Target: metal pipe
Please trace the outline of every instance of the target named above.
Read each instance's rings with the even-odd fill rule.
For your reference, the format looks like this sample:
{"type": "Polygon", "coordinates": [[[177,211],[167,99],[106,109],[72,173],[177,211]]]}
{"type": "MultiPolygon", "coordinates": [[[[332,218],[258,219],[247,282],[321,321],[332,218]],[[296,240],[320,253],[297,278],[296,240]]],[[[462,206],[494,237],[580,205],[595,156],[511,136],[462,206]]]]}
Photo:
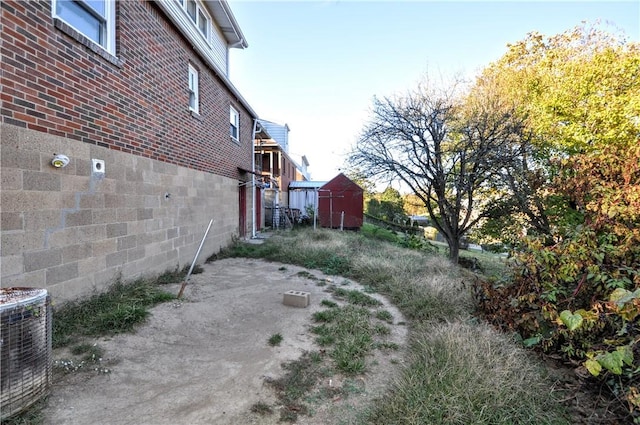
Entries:
{"type": "MultiPolygon", "coordinates": [[[[252,181],[255,181],[256,177],[255,172],[255,154],[256,156],[255,148],[255,144],[258,121],[256,117],[256,119],[254,119],[252,139],[251,142],[252,164],[252,181]]],[[[255,184],[252,187],[252,206],[251,210],[252,218],[252,238],[256,238],[256,189],[255,184]]]]}
{"type": "Polygon", "coordinates": [[[203,237],[194,258],[190,268],[185,279],[182,284],[181,288],[177,296],[178,299],[180,299],[183,293],[191,274],[192,274],[194,268],[198,257],[204,244],[205,240],[212,225],[215,220],[211,219],[203,237]]]}
{"type": "Polygon", "coordinates": [[[313,228],[315,231],[317,227],[316,222],[318,218],[319,189],[315,187],[314,192],[315,196],[314,203],[314,211],[313,224],[313,228]]]}

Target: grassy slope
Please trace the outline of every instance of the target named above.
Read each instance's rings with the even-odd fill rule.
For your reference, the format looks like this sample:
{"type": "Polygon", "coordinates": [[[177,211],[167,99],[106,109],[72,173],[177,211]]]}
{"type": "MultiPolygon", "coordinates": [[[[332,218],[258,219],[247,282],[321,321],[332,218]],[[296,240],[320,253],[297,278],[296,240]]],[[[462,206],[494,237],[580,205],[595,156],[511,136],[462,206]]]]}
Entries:
{"type": "Polygon", "coordinates": [[[403,372],[391,386],[387,394],[362,414],[362,424],[565,424],[569,422],[557,401],[541,366],[507,336],[500,334],[472,317],[473,302],[459,269],[452,267],[444,257],[431,253],[398,247],[392,237],[381,232],[364,232],[360,234],[322,230],[302,230],[274,235],[261,245],[237,244],[222,255],[245,256],[295,264],[354,279],[389,297],[408,319],[411,331],[410,354],[403,372]]]}

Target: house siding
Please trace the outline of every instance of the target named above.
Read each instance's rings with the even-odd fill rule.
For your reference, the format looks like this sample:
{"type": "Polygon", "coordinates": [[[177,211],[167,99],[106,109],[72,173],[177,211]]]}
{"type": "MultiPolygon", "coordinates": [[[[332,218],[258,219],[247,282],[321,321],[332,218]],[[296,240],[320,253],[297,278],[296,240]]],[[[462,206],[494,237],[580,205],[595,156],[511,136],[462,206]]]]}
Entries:
{"type": "MultiPolygon", "coordinates": [[[[192,25],[191,20],[186,14],[182,6],[174,0],[155,0],[155,3],[169,14],[178,25],[182,25],[184,29],[194,40],[194,45],[196,45],[201,49],[201,53],[205,54],[215,65],[221,73],[228,77],[228,49],[226,41],[218,25],[213,20],[211,30],[210,47],[204,40],[200,33],[199,29],[192,25]]],[[[209,15],[209,19],[213,18],[209,15]]]]}
{"type": "MultiPolygon", "coordinates": [[[[3,1],[0,5],[1,62],[0,193],[0,285],[46,287],[56,299],[72,299],[106,287],[117,278],[127,280],[190,264],[210,218],[216,220],[204,247],[200,261],[229,243],[239,232],[238,180],[246,179],[237,168],[250,169],[252,150],[252,115],[197,54],[154,2],[129,0],[116,2],[116,57],[70,37],[52,20],[50,1],[3,1]],[[200,71],[200,116],[192,116],[188,109],[187,70],[190,62],[200,71]],[[230,139],[228,121],[230,104],[241,112],[240,144],[230,139]],[[68,167],[57,169],[49,165],[55,152],[71,158],[68,167]],[[105,174],[93,173],[91,159],[105,160],[105,174]]],[[[251,213],[247,213],[246,228],[251,229],[251,213]]]]}
{"type": "Polygon", "coordinates": [[[228,50],[225,45],[224,41],[224,37],[217,26],[213,26],[213,31],[211,35],[212,47],[212,52],[214,61],[218,64],[221,70],[228,76],[228,50]]]}

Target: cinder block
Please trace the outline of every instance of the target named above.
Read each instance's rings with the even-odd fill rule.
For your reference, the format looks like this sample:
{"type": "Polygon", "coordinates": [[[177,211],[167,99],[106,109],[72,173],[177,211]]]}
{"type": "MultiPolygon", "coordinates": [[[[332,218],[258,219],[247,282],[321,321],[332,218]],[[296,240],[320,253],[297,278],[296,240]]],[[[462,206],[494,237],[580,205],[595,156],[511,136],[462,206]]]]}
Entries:
{"type": "Polygon", "coordinates": [[[58,248],[59,249],[48,249],[39,251],[25,252],[24,255],[24,264],[25,272],[29,272],[54,267],[62,264],[62,250],[58,248]]]}
{"type": "Polygon", "coordinates": [[[283,304],[289,306],[296,307],[300,307],[304,308],[308,306],[310,302],[310,294],[309,292],[290,290],[284,293],[283,304]]]}

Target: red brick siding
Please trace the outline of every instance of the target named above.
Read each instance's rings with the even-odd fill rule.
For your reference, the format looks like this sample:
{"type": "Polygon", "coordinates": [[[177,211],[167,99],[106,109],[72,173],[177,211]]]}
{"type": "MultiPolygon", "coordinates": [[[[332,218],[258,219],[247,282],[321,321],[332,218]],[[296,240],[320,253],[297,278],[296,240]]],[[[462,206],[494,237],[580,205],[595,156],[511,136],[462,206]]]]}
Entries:
{"type": "Polygon", "coordinates": [[[293,163],[284,155],[282,155],[282,165],[280,178],[281,190],[288,191],[288,187],[290,182],[294,180],[291,175],[292,170],[294,167],[293,163]]]}
{"type": "Polygon", "coordinates": [[[116,55],[119,61],[109,61],[54,26],[50,1],[5,1],[1,3],[0,23],[2,66],[0,115],[4,123],[23,127],[232,178],[238,178],[237,167],[250,168],[252,145],[252,118],[249,113],[200,58],[159,8],[151,2],[136,0],[118,1],[116,5],[116,55]],[[199,70],[200,118],[195,118],[189,113],[187,84],[188,62],[199,70]],[[241,113],[240,146],[229,137],[229,108],[231,104],[241,113]]]}

